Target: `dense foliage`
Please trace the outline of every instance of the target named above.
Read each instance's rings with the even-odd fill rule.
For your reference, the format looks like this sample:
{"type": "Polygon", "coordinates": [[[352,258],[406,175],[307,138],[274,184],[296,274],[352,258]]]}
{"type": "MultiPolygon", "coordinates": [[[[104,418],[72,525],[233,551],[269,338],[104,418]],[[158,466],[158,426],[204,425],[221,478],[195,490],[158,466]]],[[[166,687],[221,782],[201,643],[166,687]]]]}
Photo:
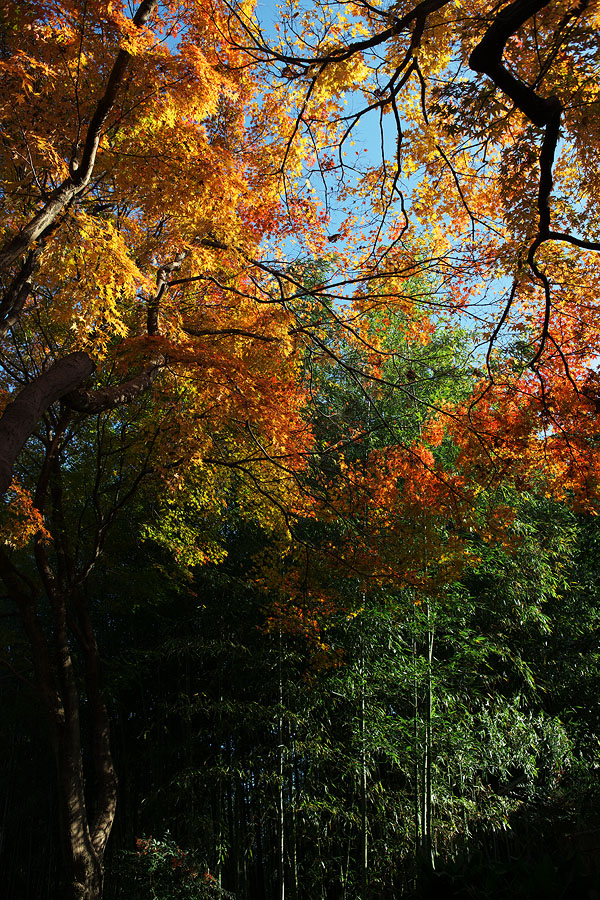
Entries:
{"type": "Polygon", "coordinates": [[[145,0],[131,8],[120,0],[0,0],[0,206],[0,565],[4,747],[0,890],[11,900],[120,897],[361,898],[396,896],[587,897],[598,887],[598,540],[599,463],[598,170],[598,5],[591,2],[436,0],[287,2],[269,11],[244,0],[145,0]]]}
{"type": "MultiPolygon", "coordinates": [[[[174,863],[188,851],[204,881],[194,880],[194,892],[218,884],[238,897],[281,897],[280,872],[290,897],[357,897],[366,879],[368,896],[449,890],[450,883],[458,896],[523,897],[585,897],[598,879],[594,840],[598,829],[598,617],[590,550],[597,538],[597,524],[547,500],[525,497],[513,526],[517,551],[477,542],[480,559],[465,571],[461,580],[425,602],[416,602],[413,587],[353,597],[348,583],[344,608],[330,608],[307,639],[307,623],[274,628],[273,594],[256,589],[256,561],[267,538],[258,528],[231,517],[225,561],[184,572],[155,543],[141,543],[129,519],[119,530],[89,586],[106,673],[120,801],[107,867],[107,897],[134,896],[151,883],[154,897],[196,896],[174,863]],[[157,857],[140,855],[148,840],[157,857]],[[367,874],[362,870],[366,834],[367,874]]],[[[8,897],[54,897],[62,880],[57,840],[53,836],[52,767],[38,723],[33,727],[31,689],[6,679],[9,767],[3,772],[3,788],[10,801],[4,817],[3,888],[8,897]],[[19,803],[17,771],[27,803],[19,803]]],[[[24,675],[28,666],[17,646],[11,647],[11,664],[24,675]]]]}

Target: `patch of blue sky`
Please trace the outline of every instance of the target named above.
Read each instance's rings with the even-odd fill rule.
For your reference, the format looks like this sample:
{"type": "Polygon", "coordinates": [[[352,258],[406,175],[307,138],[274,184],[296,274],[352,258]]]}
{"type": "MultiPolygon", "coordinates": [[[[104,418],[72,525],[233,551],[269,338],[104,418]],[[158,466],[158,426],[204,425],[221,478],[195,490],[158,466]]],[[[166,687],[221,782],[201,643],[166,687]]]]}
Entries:
{"type": "MultiPolygon", "coordinates": [[[[432,226],[417,221],[411,210],[413,196],[423,173],[417,169],[406,176],[399,171],[396,192],[382,201],[387,210],[385,228],[370,208],[369,197],[360,197],[358,185],[368,172],[381,165],[384,159],[390,172],[394,174],[398,163],[398,131],[396,118],[389,110],[384,113],[377,101],[381,95],[374,84],[372,94],[365,93],[357,86],[349,86],[340,98],[343,107],[337,125],[331,129],[332,138],[330,146],[321,146],[313,164],[307,165],[301,179],[306,197],[319,201],[327,211],[332,251],[331,290],[343,302],[342,294],[344,285],[353,286],[352,272],[335,272],[335,250],[347,246],[342,226],[350,212],[356,219],[355,227],[369,233],[374,260],[388,240],[387,229],[396,222],[408,222],[404,237],[406,242],[431,235],[432,226]],[[352,205],[339,200],[340,185],[346,185],[354,198],[352,205]],[[340,146],[340,133],[345,135],[344,143],[340,146]]],[[[487,340],[495,322],[499,320],[510,293],[512,280],[502,274],[490,275],[466,306],[452,301],[452,262],[450,259],[445,276],[430,276],[437,281],[426,300],[434,318],[449,325],[453,321],[456,327],[474,332],[473,354],[479,363],[485,355],[487,340]],[[477,345],[477,334],[484,335],[477,345]]],[[[281,39],[281,31],[274,26],[280,22],[280,7],[274,3],[262,1],[257,4],[256,13],[265,38],[276,45],[281,39]]],[[[292,260],[302,256],[301,244],[290,238],[280,250],[292,260]]],[[[497,344],[510,344],[514,337],[508,321],[503,332],[496,335],[497,344]]],[[[457,269],[459,256],[464,250],[462,236],[456,235],[453,249],[457,269]]],[[[485,231],[486,223],[474,223],[472,237],[476,238],[485,231]]],[[[367,62],[373,67],[383,64],[383,58],[374,54],[367,62]]],[[[441,222],[442,227],[449,233],[448,222],[441,222]]]]}

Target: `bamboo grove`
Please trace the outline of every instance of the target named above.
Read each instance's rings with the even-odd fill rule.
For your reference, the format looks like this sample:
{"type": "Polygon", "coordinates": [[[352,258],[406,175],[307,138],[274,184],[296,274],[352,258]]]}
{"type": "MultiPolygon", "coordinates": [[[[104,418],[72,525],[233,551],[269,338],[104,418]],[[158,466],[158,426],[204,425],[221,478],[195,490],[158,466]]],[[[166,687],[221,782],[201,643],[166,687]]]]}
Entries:
{"type": "Polygon", "coordinates": [[[317,898],[590,896],[598,881],[597,523],[599,491],[598,146],[599,6],[587,0],[328,2],[255,6],[248,1],[3,0],[0,4],[0,178],[0,574],[4,739],[1,889],[7,898],[317,898]]]}

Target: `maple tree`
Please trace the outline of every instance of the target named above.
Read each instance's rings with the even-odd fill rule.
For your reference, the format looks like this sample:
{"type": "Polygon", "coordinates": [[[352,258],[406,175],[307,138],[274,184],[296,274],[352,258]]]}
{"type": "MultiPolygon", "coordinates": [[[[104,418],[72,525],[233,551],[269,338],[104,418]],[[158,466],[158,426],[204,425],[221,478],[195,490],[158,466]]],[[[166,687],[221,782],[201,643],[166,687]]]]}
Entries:
{"type": "Polygon", "coordinates": [[[2,111],[6,123],[2,151],[1,319],[3,408],[0,423],[0,493],[4,494],[0,577],[19,610],[32,651],[37,689],[47,714],[58,775],[61,835],[73,898],[101,897],[105,850],[115,814],[118,787],[110,746],[110,728],[101,682],[101,662],[86,585],[117,516],[151,472],[171,477],[166,489],[176,493],[178,470],[211,457],[214,466],[231,464],[232,456],[250,457],[247,466],[280,453],[298,466],[309,436],[300,414],[305,395],[296,378],[292,317],[275,293],[277,278],[260,265],[260,242],[283,238],[295,224],[282,217],[276,122],[269,142],[262,130],[260,82],[245,66],[245,56],[225,40],[226,12],[211,4],[166,5],[144,0],[132,16],[121,3],[2,3],[2,111]],[[90,712],[95,796],[87,796],[82,753],[81,704],[90,712]],[[91,442],[96,451],[95,475],[77,483],[80,448],[91,442]]]}
{"type": "MultiPolygon", "coordinates": [[[[6,53],[2,63],[4,114],[9,121],[3,164],[2,335],[6,338],[20,323],[38,330],[38,355],[43,372],[24,386],[5,408],[0,427],[2,491],[8,488],[12,463],[46,408],[59,399],[70,409],[87,415],[128,402],[146,390],[162,370],[203,369],[205,383],[222,383],[223,398],[243,393],[250,414],[252,394],[262,390],[264,403],[273,397],[273,409],[262,416],[277,426],[278,357],[283,361],[294,353],[288,317],[281,305],[271,306],[271,285],[261,284],[261,270],[250,263],[263,237],[284,234],[291,225],[280,218],[276,133],[270,147],[260,131],[256,78],[244,72],[243,55],[224,48],[221,33],[225,26],[217,8],[193,4],[181,11],[143,2],[131,20],[119,4],[7,5],[2,15],[6,53]],[[97,391],[84,390],[94,373],[97,391]]],[[[226,418],[227,400],[218,403],[226,418]]],[[[281,390],[292,390],[290,379],[281,390]]]]}
{"type": "MultiPolygon", "coordinates": [[[[187,566],[221,558],[220,543],[200,534],[207,515],[221,515],[225,496],[239,474],[247,480],[237,499],[287,544],[293,520],[351,523],[333,542],[339,570],[378,587],[403,582],[427,597],[458,576],[468,557],[467,532],[473,527],[486,539],[508,540],[513,512],[499,494],[533,488],[591,509],[597,498],[598,327],[596,254],[600,248],[596,208],[597,6],[585,1],[516,0],[498,7],[478,0],[424,0],[385,7],[363,1],[303,6],[295,0],[282,8],[274,39],[263,36],[251,3],[142,1],[135,10],[104,0],[9,3],[0,3],[0,69],[4,134],[0,156],[3,220],[0,229],[0,339],[1,343],[0,494],[4,494],[1,577],[20,608],[36,660],[38,685],[50,716],[62,785],[74,897],[97,898],[102,891],[103,857],[115,810],[116,781],[99,678],[99,655],[83,588],[89,567],[68,552],[61,484],[76,473],[77,447],[93,421],[111,448],[131,477],[127,498],[148,475],[165,477],[160,522],[146,527],[187,566]],[[392,440],[368,443],[373,424],[362,422],[318,446],[304,408],[319,392],[318,367],[338,366],[386,428],[385,404],[395,395],[418,409],[418,428],[392,440]],[[441,399],[426,387],[440,375],[421,363],[441,330],[472,317],[484,349],[463,358],[458,376],[470,389],[441,399]],[[87,698],[95,712],[97,775],[102,788],[95,820],[85,810],[73,641],[85,657],[87,698]],[[363,164],[352,146],[363,124],[378,116],[384,158],[363,164]],[[47,640],[30,571],[17,565],[28,542],[33,544],[37,576],[51,604],[52,640],[47,640]],[[318,485],[301,474],[311,456],[337,470],[318,485]],[[344,452],[362,440],[365,453],[344,452]]],[[[99,480],[92,491],[97,513],[94,560],[122,503],[103,512],[99,480]]],[[[295,617],[299,564],[287,580],[275,571],[284,601],[279,617],[295,617]]]]}
{"type": "Polygon", "coordinates": [[[597,208],[598,171],[596,166],[598,89],[597,3],[523,0],[497,4],[459,0],[403,0],[392,5],[362,2],[306,4],[294,0],[284,6],[275,39],[261,33],[258,19],[238,12],[235,20],[245,25],[245,42],[268,66],[283,95],[292,95],[298,114],[289,136],[289,146],[308,140],[313,149],[310,177],[344,211],[335,241],[342,237],[354,247],[354,265],[363,273],[361,306],[408,305],[401,287],[407,276],[427,272],[431,284],[426,302],[434,321],[472,320],[484,349],[474,350],[473,367],[482,369],[482,380],[460,412],[460,426],[452,427],[492,477],[519,469],[528,484],[544,469],[550,489],[583,503],[593,502],[598,484],[597,455],[593,451],[597,398],[598,323],[597,318],[599,227],[597,208]],[[378,134],[382,159],[363,162],[359,150],[367,131],[378,134]]]}

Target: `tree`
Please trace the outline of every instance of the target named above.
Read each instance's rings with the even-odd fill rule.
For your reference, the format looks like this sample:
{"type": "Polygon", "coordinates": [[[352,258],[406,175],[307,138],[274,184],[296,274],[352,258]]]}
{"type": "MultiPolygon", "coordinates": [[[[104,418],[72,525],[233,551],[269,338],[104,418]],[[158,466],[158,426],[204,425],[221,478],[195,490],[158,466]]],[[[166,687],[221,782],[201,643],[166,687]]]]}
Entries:
{"type": "MultiPolygon", "coordinates": [[[[237,502],[261,520],[277,562],[262,577],[282,598],[273,618],[303,634],[325,658],[331,650],[320,634],[321,621],[347,603],[352,613],[367,594],[410,588],[423,608],[427,649],[423,770],[421,837],[431,857],[434,628],[438,599],[475,553],[473,537],[509,542],[521,492],[548,493],[586,509],[597,500],[597,276],[591,264],[598,242],[590,112],[599,101],[593,74],[597,12],[591,5],[519,0],[498,7],[433,0],[381,9],[366,2],[284,8],[277,42],[261,36],[251,4],[143,1],[131,18],[122,3],[29,0],[0,6],[0,64],[5,130],[0,159],[3,217],[0,254],[0,326],[3,408],[0,424],[0,491],[3,501],[1,576],[10,599],[17,601],[32,649],[37,687],[49,717],[58,768],[72,897],[98,898],[102,889],[104,851],[115,812],[116,784],[93,616],[86,587],[118,515],[149,478],[164,477],[159,518],[146,528],[189,567],[220,556],[228,524],[223,498],[235,484],[237,502]],[[398,139],[395,160],[350,169],[344,150],[360,121],[390,112],[398,139]],[[448,374],[436,337],[443,326],[456,335],[455,316],[477,316],[485,353],[464,354],[448,374]],[[88,816],[80,716],[90,710],[98,785],[96,818],[88,816]],[[481,293],[501,300],[491,316],[475,305],[481,293]],[[320,434],[304,410],[311,399],[325,421],[320,434]],[[348,116],[343,110],[349,92],[366,103],[348,116]],[[336,416],[354,420],[351,431],[336,432],[336,416]],[[337,365],[326,387],[318,373],[337,365]],[[321,178],[321,197],[310,178],[321,178]]],[[[277,778],[280,889],[285,873],[284,756],[280,739],[277,778]]],[[[360,742],[363,894],[367,892],[367,747],[360,742]]],[[[363,733],[368,714],[364,689],[359,716],[363,733]]],[[[280,694],[278,734],[286,732],[280,694]]]]}
{"type": "Polygon", "coordinates": [[[89,580],[112,526],[149,474],[149,461],[157,434],[143,428],[141,410],[131,409],[116,422],[108,417],[72,421],[68,413],[59,418],[50,408],[37,435],[40,444],[19,467],[22,480],[32,490],[34,519],[45,515],[47,526],[37,525],[31,550],[23,537],[23,528],[14,527],[15,541],[0,548],[0,576],[8,596],[20,613],[24,635],[30,646],[33,680],[44,711],[56,769],[59,836],[73,897],[102,896],[103,858],[117,803],[117,779],[111,751],[109,715],[102,686],[100,651],[95,633],[96,605],[89,595],[89,580]]]}
{"type": "MultiPolygon", "coordinates": [[[[590,518],[588,534],[578,534],[574,514],[542,498],[524,498],[512,528],[516,544],[508,550],[474,536],[477,555],[462,577],[428,602],[415,605],[415,590],[398,585],[364,593],[350,572],[340,587],[340,567],[315,552],[308,557],[309,594],[301,617],[286,605],[283,584],[279,617],[263,605],[272,601],[275,584],[263,595],[257,589],[256,556],[271,539],[254,524],[228,517],[226,560],[198,567],[174,589],[173,559],[161,558],[162,580],[172,594],[168,602],[149,604],[141,596],[134,616],[119,616],[131,634],[120,641],[138,647],[135,665],[129,660],[130,683],[122,692],[121,737],[134,764],[122,768],[129,797],[129,845],[134,834],[159,834],[168,826],[181,846],[197,849],[226,888],[247,897],[277,897],[279,786],[284,792],[286,893],[296,897],[361,896],[362,770],[365,761],[370,885],[371,893],[408,890],[418,871],[424,893],[429,878],[415,831],[415,815],[422,815],[428,691],[432,697],[430,836],[439,878],[452,878],[465,892],[528,896],[531,877],[543,878],[544,852],[561,861],[560,888],[576,873],[564,846],[595,825],[593,774],[597,729],[595,705],[577,711],[578,686],[548,680],[549,665],[582,672],[590,701],[597,676],[593,632],[595,617],[578,576],[588,571],[584,548],[596,527],[590,518]],[[334,589],[343,606],[316,602],[334,589]],[[436,628],[432,662],[427,658],[428,632],[436,628]]],[[[146,578],[141,565],[135,579],[146,578]]]]}
{"type": "Polygon", "coordinates": [[[310,438],[299,414],[304,394],[296,382],[291,319],[283,304],[271,303],[274,279],[252,260],[262,240],[285,234],[290,225],[280,218],[277,127],[270,145],[259,131],[259,82],[241,55],[225,38],[225,11],[199,4],[159,6],[155,0],[144,0],[130,19],[124,4],[33,2],[1,8],[3,111],[7,124],[1,158],[3,218],[0,317],[3,411],[0,421],[0,493],[5,495],[0,574],[10,598],[17,603],[31,648],[37,688],[47,715],[58,770],[61,832],[73,898],[98,898],[102,892],[104,852],[114,818],[117,795],[108,716],[100,678],[101,661],[86,585],[118,515],[152,472],[176,474],[182,466],[211,454],[216,465],[227,465],[236,456],[283,454],[296,460],[310,438]],[[86,791],[81,715],[90,714],[95,796],[86,791]]]}
{"type": "MultiPolygon", "coordinates": [[[[600,249],[596,204],[597,172],[593,162],[598,134],[590,124],[599,99],[596,77],[598,12],[594,4],[519,0],[497,4],[429,0],[381,5],[358,1],[344,4],[322,2],[314,10],[291,2],[284,10],[277,38],[269,40],[251,17],[238,16],[246,25],[246,46],[252,44],[299,113],[289,133],[290,146],[309,139],[315,149],[310,179],[320,179],[332,204],[338,198],[347,215],[340,233],[355,247],[352,272],[360,272],[363,306],[406,304],[401,286],[408,276],[428,272],[430,289],[423,299],[442,321],[473,316],[484,350],[474,350],[473,367],[482,371],[479,383],[458,417],[465,441],[491,475],[520,467],[525,479],[543,467],[552,490],[583,503],[593,500],[598,482],[597,455],[594,451],[597,411],[597,253],[600,249]],[[353,145],[365,140],[361,127],[380,130],[383,159],[363,164],[353,145]]],[[[355,291],[356,280],[347,281],[348,293],[355,291]]]]}
{"type": "MultiPolygon", "coordinates": [[[[15,458],[47,408],[59,400],[75,411],[90,414],[126,403],[148,389],[166,366],[204,374],[199,384],[220,382],[223,396],[253,390],[242,384],[249,360],[256,373],[269,355],[287,359],[293,351],[288,314],[281,305],[270,305],[271,287],[251,260],[263,238],[286,233],[291,225],[280,217],[277,128],[274,122],[272,143],[261,133],[256,94],[261,85],[238,51],[224,44],[224,10],[194,5],[159,9],[155,0],[147,0],[129,20],[122,5],[90,4],[8,4],[3,11],[4,58],[2,64],[4,115],[8,122],[3,160],[4,245],[0,257],[2,273],[2,335],[5,339],[19,321],[38,332],[41,373],[30,373],[17,396],[11,396],[0,423],[1,490],[6,492],[15,458]],[[84,389],[95,372],[97,392],[84,389]]],[[[195,391],[200,409],[187,411],[189,421],[206,411],[195,391]]],[[[226,416],[224,396],[214,405],[226,416]]],[[[263,406],[277,390],[264,392],[263,406]]],[[[276,408],[264,416],[275,422],[276,408]]]]}

